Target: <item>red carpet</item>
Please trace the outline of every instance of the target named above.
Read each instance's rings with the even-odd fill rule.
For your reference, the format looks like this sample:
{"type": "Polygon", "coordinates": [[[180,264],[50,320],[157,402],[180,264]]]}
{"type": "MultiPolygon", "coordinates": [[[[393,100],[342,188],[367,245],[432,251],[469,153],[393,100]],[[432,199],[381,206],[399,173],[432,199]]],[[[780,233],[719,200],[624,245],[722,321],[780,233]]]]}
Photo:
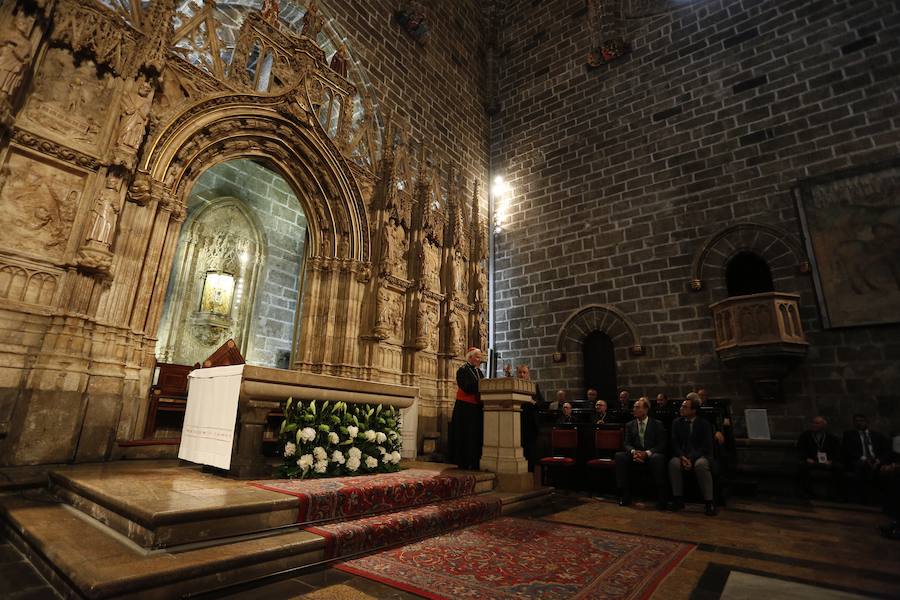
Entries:
{"type": "Polygon", "coordinates": [[[471,598],[485,599],[542,598],[588,598],[626,600],[647,599],[660,583],[695,546],[687,544],[540,521],[502,517],[491,521],[404,546],[344,562],[336,568],[432,599],[471,598]]]}
{"type": "Polygon", "coordinates": [[[298,497],[299,501],[297,523],[314,523],[383,513],[470,495],[474,492],[476,479],[474,474],[447,474],[435,471],[419,469],[410,469],[398,472],[363,476],[307,480],[273,480],[250,482],[253,486],[298,497]]]}
{"type": "Polygon", "coordinates": [[[487,497],[475,496],[455,499],[388,514],[378,515],[313,527],[306,527],[307,531],[326,537],[326,558],[343,557],[390,546],[401,544],[446,532],[497,517],[501,511],[501,501],[499,497],[487,497]]]}

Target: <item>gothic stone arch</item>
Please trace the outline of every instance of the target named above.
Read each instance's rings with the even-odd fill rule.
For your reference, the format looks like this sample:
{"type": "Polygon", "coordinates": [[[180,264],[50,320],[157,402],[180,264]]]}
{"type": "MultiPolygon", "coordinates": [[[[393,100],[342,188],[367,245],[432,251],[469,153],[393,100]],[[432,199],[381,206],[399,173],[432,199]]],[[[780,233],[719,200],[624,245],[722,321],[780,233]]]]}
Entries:
{"type": "Polygon", "coordinates": [[[751,252],[759,256],[767,262],[772,273],[773,280],[778,291],[797,291],[796,273],[809,273],[809,264],[805,254],[797,241],[788,233],[776,227],[754,223],[740,223],[723,229],[708,238],[695,255],[692,265],[690,288],[697,292],[708,286],[712,298],[722,298],[727,296],[726,267],[730,259],[741,252],[751,252]]]}
{"type": "Polygon", "coordinates": [[[553,356],[554,362],[564,362],[569,354],[580,350],[585,339],[592,331],[600,331],[607,334],[617,349],[626,348],[631,355],[637,356],[644,355],[645,349],[641,343],[639,334],[636,326],[623,312],[613,306],[596,304],[587,306],[577,310],[566,319],[557,338],[555,352],[553,356]]]}

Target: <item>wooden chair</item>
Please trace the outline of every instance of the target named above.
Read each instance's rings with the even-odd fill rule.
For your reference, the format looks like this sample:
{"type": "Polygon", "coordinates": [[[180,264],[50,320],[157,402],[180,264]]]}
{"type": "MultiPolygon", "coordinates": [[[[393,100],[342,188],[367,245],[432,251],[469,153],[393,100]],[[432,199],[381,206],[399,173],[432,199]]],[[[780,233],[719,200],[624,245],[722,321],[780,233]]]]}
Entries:
{"type": "Polygon", "coordinates": [[[586,462],[587,468],[594,472],[607,472],[615,469],[615,453],[623,448],[623,430],[620,428],[599,428],[594,431],[594,449],[596,457],[586,462]]]}
{"type": "Polygon", "coordinates": [[[576,466],[576,456],[578,445],[578,430],[574,428],[562,428],[554,427],[551,432],[551,438],[552,456],[541,458],[539,462],[541,469],[541,485],[547,485],[552,478],[548,475],[555,470],[562,470],[570,473],[576,466]]]}

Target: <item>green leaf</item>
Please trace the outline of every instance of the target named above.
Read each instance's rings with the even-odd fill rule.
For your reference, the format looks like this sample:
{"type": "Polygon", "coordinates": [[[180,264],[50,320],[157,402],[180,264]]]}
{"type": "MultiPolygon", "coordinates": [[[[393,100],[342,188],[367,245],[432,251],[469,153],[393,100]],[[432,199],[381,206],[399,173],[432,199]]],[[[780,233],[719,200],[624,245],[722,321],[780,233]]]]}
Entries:
{"type": "Polygon", "coordinates": [[[382,404],[378,404],[375,413],[376,415],[380,414],[383,408],[383,406],[382,404]]]}
{"type": "Polygon", "coordinates": [[[298,429],[298,424],[294,423],[290,423],[285,429],[284,433],[292,432],[298,429]]]}
{"type": "Polygon", "coordinates": [[[315,400],[312,400],[310,403],[310,409],[313,415],[317,414],[317,409],[315,400]]]}

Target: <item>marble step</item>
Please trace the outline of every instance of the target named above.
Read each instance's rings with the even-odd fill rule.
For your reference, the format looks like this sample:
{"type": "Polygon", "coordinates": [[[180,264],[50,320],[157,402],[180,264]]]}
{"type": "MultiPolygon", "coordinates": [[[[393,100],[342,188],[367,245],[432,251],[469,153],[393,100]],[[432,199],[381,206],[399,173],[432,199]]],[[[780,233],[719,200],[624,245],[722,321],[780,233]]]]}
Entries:
{"type": "MultiPolygon", "coordinates": [[[[215,591],[285,572],[320,565],[325,561],[326,540],[321,536],[295,527],[275,535],[221,540],[215,545],[178,551],[167,550],[147,550],[123,535],[43,492],[43,496],[0,495],[3,534],[25,554],[64,597],[97,599],[116,598],[172,598],[187,594],[215,591]]],[[[525,493],[485,493],[475,497],[485,499],[500,498],[503,515],[524,509],[546,498],[549,489],[525,493]]]]}
{"type": "MultiPolygon", "coordinates": [[[[173,461],[137,461],[89,465],[80,465],[63,470],[50,472],[50,489],[53,494],[76,509],[127,537],[140,546],[149,549],[194,545],[251,534],[277,533],[296,524],[300,501],[297,497],[251,486],[248,482],[232,480],[191,467],[180,467],[173,461]]],[[[494,474],[477,472],[474,494],[492,491],[494,484],[494,474]]],[[[446,464],[431,467],[436,471],[446,470],[446,464]]],[[[424,463],[414,463],[420,469],[424,463]]]]}

